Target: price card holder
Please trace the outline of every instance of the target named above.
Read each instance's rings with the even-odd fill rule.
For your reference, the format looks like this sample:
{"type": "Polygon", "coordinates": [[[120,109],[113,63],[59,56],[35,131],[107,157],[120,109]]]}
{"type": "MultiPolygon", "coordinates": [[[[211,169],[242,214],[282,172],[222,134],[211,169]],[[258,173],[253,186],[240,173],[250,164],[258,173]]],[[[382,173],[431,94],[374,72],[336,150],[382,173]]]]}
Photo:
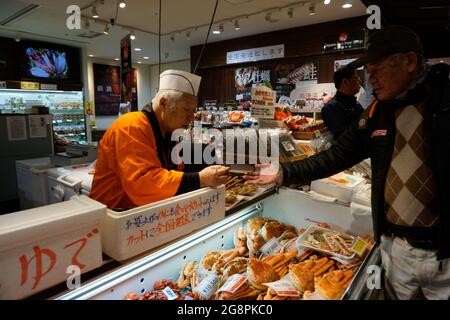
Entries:
{"type": "Polygon", "coordinates": [[[357,238],[356,242],[354,244],[351,249],[354,252],[360,256],[362,256],[366,250],[368,246],[368,245],[365,241],[360,238],[357,238]]]}

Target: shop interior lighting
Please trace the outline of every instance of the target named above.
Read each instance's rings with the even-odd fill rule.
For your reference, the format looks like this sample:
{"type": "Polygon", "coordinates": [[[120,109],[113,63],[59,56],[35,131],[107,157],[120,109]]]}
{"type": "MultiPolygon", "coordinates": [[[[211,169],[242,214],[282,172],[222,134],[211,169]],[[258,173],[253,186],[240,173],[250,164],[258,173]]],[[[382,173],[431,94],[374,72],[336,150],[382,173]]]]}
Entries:
{"type": "Polygon", "coordinates": [[[96,6],[93,6],[92,9],[92,17],[95,19],[99,18],[99,17],[96,6]]]}
{"type": "Polygon", "coordinates": [[[135,51],[139,52],[143,50],[140,48],[135,48],[134,51],[135,51]]]}
{"type": "Polygon", "coordinates": [[[175,37],[174,34],[171,34],[170,39],[171,41],[175,41],[175,37]]]}
{"type": "Polygon", "coordinates": [[[120,59],[118,58],[113,59],[116,61],[120,61],[120,59]]]}
{"type": "Polygon", "coordinates": [[[86,19],[84,22],[84,29],[88,30],[90,26],[89,20],[86,19]]]}
{"type": "Polygon", "coordinates": [[[346,1],[342,6],[342,8],[347,9],[352,7],[352,2],[350,1],[346,1]]]}
{"type": "Polygon", "coordinates": [[[324,5],[329,5],[331,2],[331,0],[324,0],[324,5]]]}
{"type": "Polygon", "coordinates": [[[93,54],[89,54],[89,58],[90,56],[91,58],[95,56],[93,54]]]}
{"type": "Polygon", "coordinates": [[[309,15],[315,15],[315,7],[314,3],[311,3],[309,7],[309,15]]]}
{"type": "Polygon", "coordinates": [[[139,64],[142,64],[142,62],[140,61],[136,62],[139,64]]]}
{"type": "Polygon", "coordinates": [[[219,28],[220,33],[223,33],[224,31],[224,27],[222,23],[221,25],[220,23],[219,28]]]}
{"type": "Polygon", "coordinates": [[[190,31],[187,31],[186,33],[186,37],[189,41],[190,39],[191,34],[190,31]]]}
{"type": "Polygon", "coordinates": [[[146,56],[142,58],[146,59],[144,60],[148,60],[150,58],[146,56]]]}
{"type": "Polygon", "coordinates": [[[236,20],[234,24],[234,28],[236,31],[240,30],[240,28],[238,20],[236,20]]]}
{"type": "Polygon", "coordinates": [[[105,25],[105,28],[103,33],[106,35],[109,35],[109,25],[107,25],[109,24],[105,25]]]}
{"type": "Polygon", "coordinates": [[[119,7],[123,9],[124,7],[125,9],[126,5],[125,1],[120,1],[119,6],[119,7]]]}
{"type": "Polygon", "coordinates": [[[136,36],[134,32],[131,32],[130,37],[131,40],[135,40],[136,38],[136,36]]]}

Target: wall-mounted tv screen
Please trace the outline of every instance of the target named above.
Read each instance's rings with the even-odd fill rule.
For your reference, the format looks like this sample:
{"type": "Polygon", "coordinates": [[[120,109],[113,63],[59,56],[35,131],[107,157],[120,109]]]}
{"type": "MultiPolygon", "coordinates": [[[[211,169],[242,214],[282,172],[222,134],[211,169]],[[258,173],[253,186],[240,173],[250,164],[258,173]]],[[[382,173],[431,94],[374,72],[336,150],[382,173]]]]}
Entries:
{"type": "Polygon", "coordinates": [[[44,43],[34,42],[23,42],[21,46],[21,78],[24,80],[33,80],[51,82],[65,82],[80,83],[80,64],[79,49],[77,48],[44,43]]]}

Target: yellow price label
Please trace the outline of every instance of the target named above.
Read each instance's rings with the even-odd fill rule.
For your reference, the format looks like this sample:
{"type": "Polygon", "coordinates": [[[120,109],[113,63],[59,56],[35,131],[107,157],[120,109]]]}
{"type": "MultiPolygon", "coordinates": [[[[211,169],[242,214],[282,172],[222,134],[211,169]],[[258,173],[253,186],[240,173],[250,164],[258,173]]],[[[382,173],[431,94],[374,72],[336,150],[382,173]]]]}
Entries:
{"type": "Polygon", "coordinates": [[[35,82],[23,82],[22,80],[21,85],[21,89],[28,90],[39,90],[39,83],[35,82]]]}
{"type": "Polygon", "coordinates": [[[360,256],[362,256],[367,248],[368,246],[368,244],[360,238],[359,237],[353,246],[351,250],[360,256]]]}

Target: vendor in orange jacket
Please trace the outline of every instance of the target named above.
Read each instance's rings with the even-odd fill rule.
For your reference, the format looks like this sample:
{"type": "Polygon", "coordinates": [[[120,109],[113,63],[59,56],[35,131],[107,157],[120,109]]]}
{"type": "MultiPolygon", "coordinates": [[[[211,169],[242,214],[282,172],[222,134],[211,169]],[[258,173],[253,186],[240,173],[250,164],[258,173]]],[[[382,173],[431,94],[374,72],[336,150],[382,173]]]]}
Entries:
{"type": "Polygon", "coordinates": [[[111,209],[127,209],[152,203],[204,187],[217,187],[227,182],[228,167],[216,165],[208,167],[197,173],[186,173],[179,171],[170,159],[170,134],[177,129],[186,128],[192,120],[197,106],[197,95],[201,79],[199,76],[178,70],[167,70],[160,75],[160,88],[153,100],[151,105],[147,105],[142,111],[128,113],[120,117],[107,131],[99,143],[98,156],[90,197],[106,205],[111,209]]]}

